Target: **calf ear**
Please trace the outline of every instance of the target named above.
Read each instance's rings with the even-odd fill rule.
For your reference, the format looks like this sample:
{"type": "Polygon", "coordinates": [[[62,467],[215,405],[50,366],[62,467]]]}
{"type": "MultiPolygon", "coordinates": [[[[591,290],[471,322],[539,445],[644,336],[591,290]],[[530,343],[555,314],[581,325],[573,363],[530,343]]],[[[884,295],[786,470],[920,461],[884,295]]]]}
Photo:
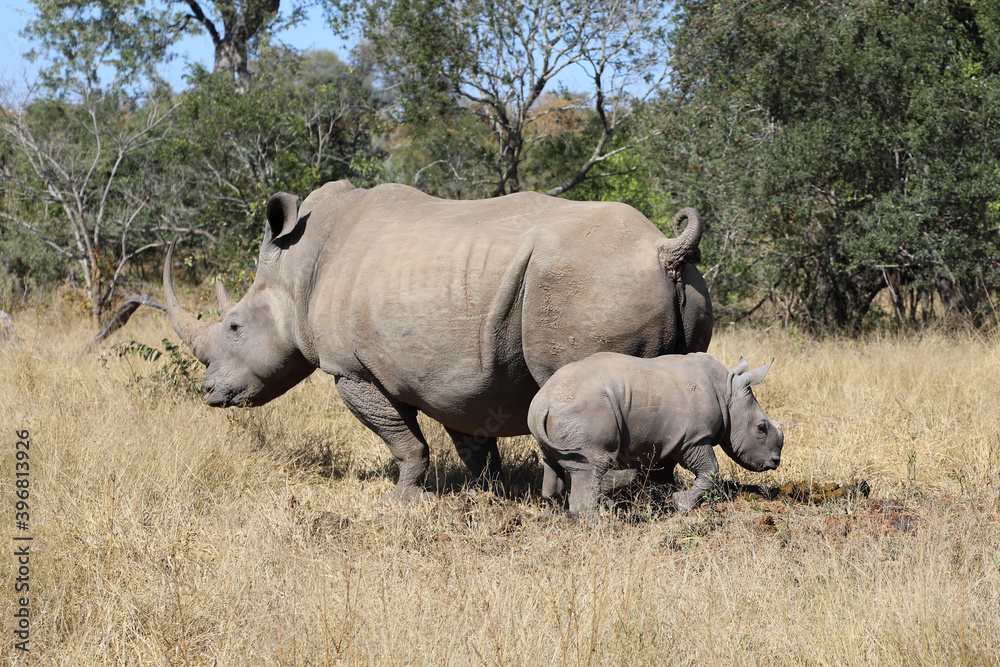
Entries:
{"type": "Polygon", "coordinates": [[[745,386],[750,387],[760,384],[766,375],[774,360],[773,358],[765,365],[743,374],[739,378],[739,382],[745,386]]]}
{"type": "Polygon", "coordinates": [[[289,193],[279,192],[269,198],[266,207],[267,222],[270,228],[272,242],[289,234],[294,230],[298,222],[297,202],[298,197],[289,193]]]}
{"type": "Polygon", "coordinates": [[[745,358],[741,356],[736,366],[731,369],[731,372],[735,375],[740,375],[744,373],[748,370],[749,366],[749,362],[745,358]]]}

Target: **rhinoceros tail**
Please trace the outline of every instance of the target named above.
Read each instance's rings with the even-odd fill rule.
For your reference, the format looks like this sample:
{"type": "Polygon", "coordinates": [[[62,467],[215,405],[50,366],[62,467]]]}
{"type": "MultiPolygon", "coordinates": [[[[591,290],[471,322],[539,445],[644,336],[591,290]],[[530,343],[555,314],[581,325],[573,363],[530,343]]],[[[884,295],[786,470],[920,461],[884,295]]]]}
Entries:
{"type": "Polygon", "coordinates": [[[528,421],[529,430],[539,443],[544,446],[551,446],[548,430],[549,410],[549,401],[541,399],[541,394],[536,394],[535,400],[533,399],[529,408],[528,421]]]}
{"type": "Polygon", "coordinates": [[[698,249],[699,244],[703,231],[703,224],[700,216],[694,208],[685,208],[678,212],[673,219],[674,238],[668,238],[661,241],[659,245],[659,256],[661,261],[668,270],[679,267],[688,262],[696,262],[700,259],[698,249]],[[685,229],[681,230],[681,222],[685,218],[689,221],[685,229]]]}
{"type": "Polygon", "coordinates": [[[701,260],[698,246],[703,232],[703,225],[700,216],[694,208],[685,208],[678,212],[673,219],[674,238],[666,238],[661,241],[658,248],[659,258],[668,275],[675,285],[682,305],[684,300],[684,288],[682,280],[682,270],[685,263],[696,263],[701,260]],[[680,226],[681,222],[685,217],[689,222],[682,232],[680,226]]]}

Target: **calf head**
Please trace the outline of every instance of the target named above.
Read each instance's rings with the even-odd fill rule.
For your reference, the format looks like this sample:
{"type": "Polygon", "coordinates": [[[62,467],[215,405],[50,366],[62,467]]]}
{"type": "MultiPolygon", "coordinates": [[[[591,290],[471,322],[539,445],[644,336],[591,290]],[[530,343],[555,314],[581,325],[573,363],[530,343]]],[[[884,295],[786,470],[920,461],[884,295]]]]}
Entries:
{"type": "Polygon", "coordinates": [[[757,472],[778,468],[783,442],[783,433],[769,421],[753,394],[752,387],[760,383],[767,373],[773,361],[753,370],[748,370],[749,364],[743,357],[730,372],[731,394],[729,402],[730,430],[728,441],[722,443],[723,450],[735,461],[749,470],[757,472]]]}
{"type": "Polygon", "coordinates": [[[268,222],[253,285],[240,302],[234,302],[220,282],[216,286],[221,322],[209,323],[197,319],[181,308],[173,289],[171,275],[172,244],[167,254],[163,278],[165,302],[174,330],[190,348],[195,357],[207,367],[202,389],[207,403],[217,407],[261,405],[279,396],[306,377],[314,370],[298,349],[295,336],[296,316],[291,280],[281,272],[281,247],[295,231],[298,221],[295,196],[280,192],[268,201],[267,212],[268,222]]]}

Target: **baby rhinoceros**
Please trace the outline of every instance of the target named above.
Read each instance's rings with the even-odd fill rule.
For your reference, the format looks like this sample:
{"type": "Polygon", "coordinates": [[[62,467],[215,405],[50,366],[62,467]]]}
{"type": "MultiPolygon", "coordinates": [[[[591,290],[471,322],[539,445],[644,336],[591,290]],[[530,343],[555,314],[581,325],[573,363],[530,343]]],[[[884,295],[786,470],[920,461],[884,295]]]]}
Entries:
{"type": "Polygon", "coordinates": [[[553,502],[569,487],[569,515],[595,517],[601,495],[625,480],[635,480],[638,469],[665,470],[670,478],[676,462],[696,475],[692,489],[672,494],[678,511],[690,510],[710,487],[719,468],[713,447],[716,443],[741,466],[752,471],[773,470],[779,466],[784,434],[768,420],[750,389],[762,381],[773,361],[749,372],[749,362],[742,357],[732,371],[706,353],[640,358],[614,353],[599,353],[560,368],[542,387],[529,406],[528,426],[540,444],[544,466],[543,496],[553,502]]]}

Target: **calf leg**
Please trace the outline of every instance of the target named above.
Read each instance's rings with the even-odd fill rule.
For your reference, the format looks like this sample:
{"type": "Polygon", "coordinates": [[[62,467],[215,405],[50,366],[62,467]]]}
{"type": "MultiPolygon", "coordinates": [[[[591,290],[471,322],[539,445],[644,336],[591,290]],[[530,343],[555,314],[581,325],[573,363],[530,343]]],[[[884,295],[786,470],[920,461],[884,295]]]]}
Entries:
{"type": "Polygon", "coordinates": [[[395,489],[382,500],[414,500],[422,498],[434,499],[434,494],[424,491],[424,484],[429,467],[429,449],[417,422],[417,410],[392,398],[377,384],[339,376],[336,380],[337,390],[345,404],[358,419],[386,443],[398,464],[399,478],[395,489]]]}
{"type": "Polygon", "coordinates": [[[640,470],[636,469],[614,469],[607,472],[602,480],[601,489],[602,493],[609,496],[620,491],[625,490],[636,484],[652,483],[650,484],[673,486],[675,482],[674,473],[675,464],[671,463],[664,468],[640,470]]]}
{"type": "Polygon", "coordinates": [[[500,454],[495,437],[477,436],[463,433],[447,427],[446,430],[453,441],[459,456],[475,479],[481,479],[487,473],[489,483],[498,485],[505,495],[509,492],[509,483],[502,469],[500,454]]]}
{"type": "Polygon", "coordinates": [[[584,517],[592,524],[596,519],[602,492],[603,481],[614,460],[614,456],[595,456],[583,465],[566,466],[570,481],[569,516],[574,517],[584,517]]]}
{"type": "Polygon", "coordinates": [[[678,511],[685,512],[694,508],[703,495],[713,487],[719,470],[718,463],[711,443],[706,440],[685,448],[681,453],[681,465],[696,475],[691,490],[674,492],[673,499],[678,511]]]}
{"type": "Polygon", "coordinates": [[[542,495],[549,503],[548,514],[557,510],[562,503],[563,498],[566,488],[565,472],[559,464],[552,451],[542,445],[543,478],[542,489],[542,495]]]}
{"type": "Polygon", "coordinates": [[[620,491],[625,490],[634,485],[639,477],[639,470],[630,468],[628,469],[620,469],[608,470],[602,479],[601,488],[601,493],[606,496],[610,496],[620,491]]]}

